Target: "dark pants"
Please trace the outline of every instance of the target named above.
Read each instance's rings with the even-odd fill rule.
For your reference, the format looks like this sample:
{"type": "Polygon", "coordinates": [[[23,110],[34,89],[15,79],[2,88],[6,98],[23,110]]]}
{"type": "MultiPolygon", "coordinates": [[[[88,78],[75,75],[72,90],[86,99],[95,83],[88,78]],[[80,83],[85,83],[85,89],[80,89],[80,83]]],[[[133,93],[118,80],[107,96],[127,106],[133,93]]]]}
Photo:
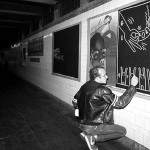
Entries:
{"type": "Polygon", "coordinates": [[[110,124],[103,124],[96,126],[85,125],[79,124],[79,129],[80,127],[81,131],[85,132],[87,134],[92,135],[94,135],[92,136],[97,135],[96,141],[98,142],[109,141],[107,140],[117,139],[125,136],[126,134],[126,129],[123,127],[119,125],[114,124],[108,125],[110,124]]]}

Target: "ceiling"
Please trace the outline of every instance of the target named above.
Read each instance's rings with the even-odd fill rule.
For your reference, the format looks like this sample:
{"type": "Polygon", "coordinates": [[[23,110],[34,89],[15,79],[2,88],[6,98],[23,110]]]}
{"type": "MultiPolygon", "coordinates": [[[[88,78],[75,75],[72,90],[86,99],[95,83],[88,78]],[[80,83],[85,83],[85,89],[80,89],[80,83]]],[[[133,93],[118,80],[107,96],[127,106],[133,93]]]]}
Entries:
{"type": "Polygon", "coordinates": [[[22,36],[22,32],[24,35],[29,34],[30,26],[37,26],[39,21],[46,13],[50,13],[57,0],[0,0],[0,43],[0,50],[4,50],[3,49],[8,47],[18,41],[22,36]]]}

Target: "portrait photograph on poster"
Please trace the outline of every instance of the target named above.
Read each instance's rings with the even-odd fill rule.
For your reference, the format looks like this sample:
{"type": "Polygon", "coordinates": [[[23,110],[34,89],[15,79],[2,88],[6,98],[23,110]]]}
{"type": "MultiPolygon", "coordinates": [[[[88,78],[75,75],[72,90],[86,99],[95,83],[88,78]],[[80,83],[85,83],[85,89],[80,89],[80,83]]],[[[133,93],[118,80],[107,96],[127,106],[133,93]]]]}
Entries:
{"type": "Polygon", "coordinates": [[[108,84],[116,86],[116,69],[117,51],[117,36],[118,18],[118,11],[115,12],[114,12],[100,16],[97,16],[89,20],[89,24],[90,44],[90,68],[92,68],[96,66],[100,66],[105,68],[109,77],[109,79],[108,84]]]}
{"type": "Polygon", "coordinates": [[[119,34],[118,55],[118,59],[117,80],[117,86],[122,88],[126,87],[131,84],[130,83],[132,76],[135,75],[139,78],[139,83],[137,86],[138,91],[143,93],[150,94],[150,41],[150,3],[148,0],[147,2],[134,5],[123,9],[119,11],[119,34]]]}
{"type": "Polygon", "coordinates": [[[57,31],[53,33],[53,74],[69,78],[73,78],[76,80],[80,78],[79,75],[80,71],[79,65],[80,60],[79,58],[80,52],[79,54],[80,48],[80,24],[77,24],[70,27],[57,31]]]}

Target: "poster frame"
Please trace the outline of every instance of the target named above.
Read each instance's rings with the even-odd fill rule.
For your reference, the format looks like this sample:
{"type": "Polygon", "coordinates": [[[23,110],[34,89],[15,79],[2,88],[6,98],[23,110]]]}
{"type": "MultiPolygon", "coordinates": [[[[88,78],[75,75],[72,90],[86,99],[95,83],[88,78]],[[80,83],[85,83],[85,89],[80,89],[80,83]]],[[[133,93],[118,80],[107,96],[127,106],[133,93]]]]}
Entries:
{"type": "Polygon", "coordinates": [[[28,40],[28,55],[29,57],[36,56],[44,56],[44,41],[43,34],[42,36],[36,37],[32,39],[28,40]],[[42,40],[42,52],[40,53],[41,52],[36,52],[34,53],[35,52],[30,52],[29,43],[32,42],[33,42],[37,40],[41,38],[42,40]]]}
{"type": "Polygon", "coordinates": [[[79,81],[80,83],[81,79],[81,38],[82,34],[81,36],[82,32],[81,27],[82,23],[80,22],[73,24],[63,28],[61,28],[52,32],[52,75],[58,76],[64,78],[70,79],[75,81],[79,81]],[[78,78],[73,77],[65,75],[59,73],[55,73],[53,69],[54,69],[54,52],[53,54],[54,46],[54,33],[61,31],[70,27],[76,26],[74,25],[79,25],[79,46],[78,61],[78,78]]]}
{"type": "MultiPolygon", "coordinates": [[[[87,58],[87,70],[86,73],[87,71],[86,76],[86,80],[87,82],[90,78],[89,77],[90,63],[90,22],[91,20],[96,18],[105,16],[115,12],[118,13],[119,8],[115,9],[99,14],[94,16],[87,19],[87,33],[88,31],[87,36],[87,51],[88,49],[87,58]]],[[[118,64],[118,23],[117,25],[116,39],[117,41],[117,48],[116,51],[117,49],[116,56],[116,68],[118,64]]],[[[116,87],[116,83],[115,86],[114,85],[110,85],[108,86],[114,87],[116,87]]],[[[116,81],[117,83],[117,76],[116,77],[115,75],[116,81]]],[[[116,69],[116,75],[117,75],[117,67],[116,69]]],[[[106,63],[107,65],[107,60],[106,63]]]]}

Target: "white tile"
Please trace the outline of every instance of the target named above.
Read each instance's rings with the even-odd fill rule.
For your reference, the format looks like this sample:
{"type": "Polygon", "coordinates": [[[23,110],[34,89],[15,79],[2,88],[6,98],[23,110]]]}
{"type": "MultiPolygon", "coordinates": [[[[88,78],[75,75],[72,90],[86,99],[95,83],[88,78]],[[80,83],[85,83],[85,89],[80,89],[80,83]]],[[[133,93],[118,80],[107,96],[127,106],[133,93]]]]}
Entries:
{"type": "Polygon", "coordinates": [[[125,120],[124,119],[122,123],[125,128],[130,128],[131,130],[130,126],[131,128],[131,123],[125,120]]]}
{"type": "Polygon", "coordinates": [[[140,129],[140,134],[141,132],[144,136],[145,138],[145,136],[150,138],[150,131],[149,131],[145,129],[143,128],[145,127],[141,128],[140,129]]]}
{"type": "Polygon", "coordinates": [[[144,127],[145,125],[145,118],[139,115],[136,115],[136,122],[135,122],[137,126],[144,127]]]}
{"type": "Polygon", "coordinates": [[[138,114],[139,115],[141,111],[135,107],[132,107],[131,112],[135,114],[138,114]]]}
{"type": "Polygon", "coordinates": [[[121,115],[124,120],[127,120],[127,111],[123,110],[121,112],[123,113],[121,115]]]}
{"type": "Polygon", "coordinates": [[[145,147],[148,147],[146,148],[150,149],[150,137],[145,136],[144,139],[144,143],[143,143],[145,147]]]}
{"type": "Polygon", "coordinates": [[[133,129],[127,128],[126,127],[127,132],[126,136],[130,138],[131,139],[135,139],[135,131],[133,129]]]}
{"type": "Polygon", "coordinates": [[[138,143],[143,145],[144,143],[144,135],[142,133],[136,132],[135,133],[135,141],[138,142],[138,143]]]}
{"type": "Polygon", "coordinates": [[[146,101],[140,98],[135,97],[136,101],[135,102],[135,107],[141,110],[145,110],[146,108],[146,101]]]}
{"type": "Polygon", "coordinates": [[[118,117],[114,120],[116,121],[115,124],[117,121],[118,124],[123,125],[123,119],[119,117],[118,117]]]}
{"type": "Polygon", "coordinates": [[[150,100],[146,100],[146,112],[149,112],[150,114],[150,100]]]}
{"type": "Polygon", "coordinates": [[[134,113],[128,112],[127,115],[127,121],[133,123],[135,123],[136,115],[134,113]]]}
{"type": "Polygon", "coordinates": [[[150,119],[149,118],[145,118],[145,129],[149,131],[150,131],[150,119]]]}
{"type": "Polygon", "coordinates": [[[150,120],[150,112],[141,111],[140,113],[142,117],[143,116],[145,118],[149,118],[150,120]]]}

